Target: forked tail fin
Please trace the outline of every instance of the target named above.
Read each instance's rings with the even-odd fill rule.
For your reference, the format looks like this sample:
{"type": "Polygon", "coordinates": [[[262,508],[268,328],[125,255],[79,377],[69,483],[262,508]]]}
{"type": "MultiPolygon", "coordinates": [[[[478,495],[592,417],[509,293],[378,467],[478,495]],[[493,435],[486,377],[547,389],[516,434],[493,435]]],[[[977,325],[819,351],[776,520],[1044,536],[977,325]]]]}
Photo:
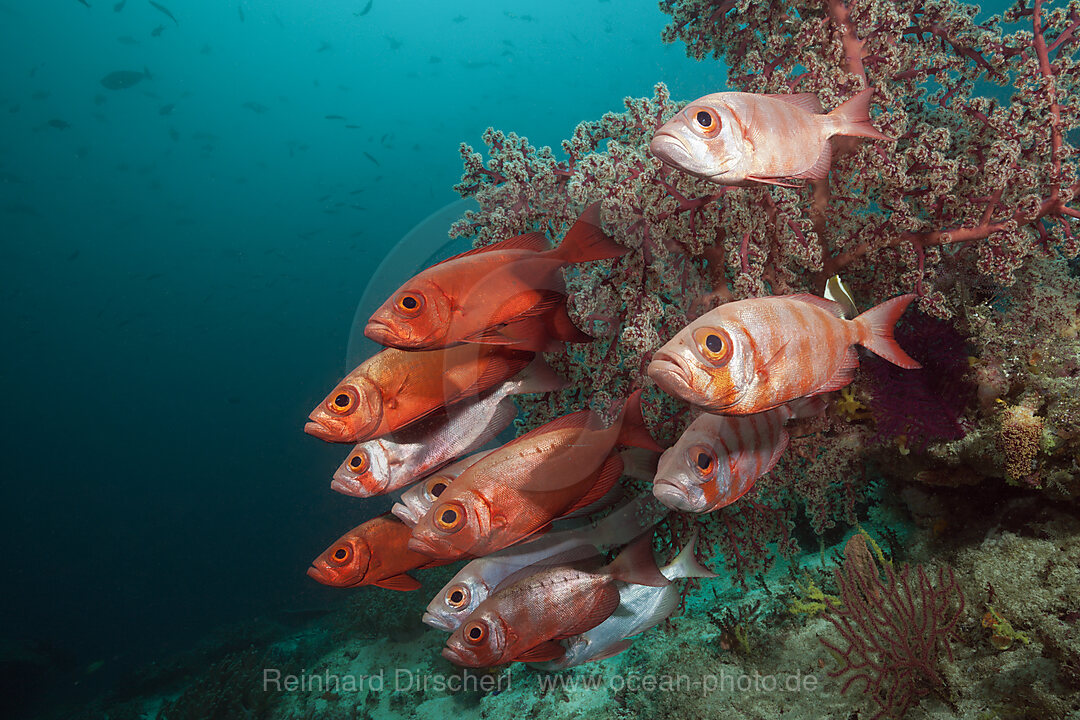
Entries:
{"type": "Polygon", "coordinates": [[[918,296],[914,294],[907,294],[890,299],[862,313],[852,321],[858,326],[858,343],[873,353],[900,367],[907,369],[917,369],[923,366],[912,358],[899,346],[894,337],[894,326],[910,303],[918,296]]]}
{"type": "Polygon", "coordinates": [[[882,133],[872,125],[869,115],[869,102],[875,89],[871,87],[863,90],[830,112],[828,116],[838,120],[837,134],[851,136],[864,137],[883,140],[895,140],[882,133]]]}
{"type": "Polygon", "coordinates": [[[578,219],[563,238],[559,246],[551,251],[551,255],[567,263],[579,263],[618,257],[627,254],[630,250],[611,239],[601,228],[600,203],[596,202],[586,208],[578,219]]]}

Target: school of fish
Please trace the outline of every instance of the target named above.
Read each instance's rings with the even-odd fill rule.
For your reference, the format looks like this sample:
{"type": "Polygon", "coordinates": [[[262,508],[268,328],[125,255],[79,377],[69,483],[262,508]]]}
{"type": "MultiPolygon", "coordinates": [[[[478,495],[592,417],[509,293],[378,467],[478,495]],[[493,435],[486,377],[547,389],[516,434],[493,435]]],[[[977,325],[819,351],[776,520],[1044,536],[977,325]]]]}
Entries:
{"type": "MultiPolygon", "coordinates": [[[[411,572],[465,560],[465,564],[429,603],[422,621],[449,634],[442,655],[459,666],[488,667],[520,660],[556,670],[612,657],[677,610],[681,601],[680,579],[716,576],[696,559],[696,534],[663,569],[653,555],[653,527],[671,512],[708,513],[735,502],[776,465],[790,442],[786,422],[823,412],[822,396],[853,381],[861,347],[903,368],[920,367],[893,339],[893,327],[915,295],[894,297],[858,315],[852,303],[803,294],[748,299],[724,304],[695,319],[654,352],[645,374],[660,390],[691,405],[697,416],[671,448],[655,442],[642,415],[643,376],[608,423],[589,409],[567,414],[500,445],[499,437],[518,414],[513,395],[556,392],[565,385],[541,354],[566,352],[566,344],[592,342],[569,318],[563,270],[571,265],[617,259],[631,252],[604,233],[598,203],[587,207],[554,249],[542,232],[519,235],[445,259],[406,280],[368,319],[364,335],[384,346],[340,381],[311,413],[304,431],[325,441],[353,445],[330,483],[336,492],[362,498],[396,493],[392,510],[346,532],[311,563],[309,576],[333,587],[375,586],[406,592],[422,586],[411,572]],[[652,494],[624,493],[623,476],[652,483],[652,494]]],[[[716,93],[696,100],[657,130],[649,148],[664,164],[720,184],[741,185],[823,179],[831,169],[830,137],[841,135],[887,140],[869,121],[869,88],[824,115],[816,96],[716,93]]]]}

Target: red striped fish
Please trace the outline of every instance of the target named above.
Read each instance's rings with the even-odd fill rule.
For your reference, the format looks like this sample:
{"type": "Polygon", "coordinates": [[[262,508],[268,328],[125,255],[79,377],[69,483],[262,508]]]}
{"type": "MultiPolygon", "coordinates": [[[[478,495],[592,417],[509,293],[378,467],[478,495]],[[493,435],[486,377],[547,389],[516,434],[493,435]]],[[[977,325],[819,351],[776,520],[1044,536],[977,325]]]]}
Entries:
{"type": "Polygon", "coordinates": [[[843,319],[843,309],[838,303],[808,294],[742,300],[721,305],[691,323],[655,353],[646,371],[662,390],[710,412],[727,415],[743,415],[770,410],[795,399],[833,391],[850,384],[859,365],[857,344],[901,367],[910,369],[922,367],[905,353],[892,336],[895,323],[916,295],[897,296],[849,320],[843,319]]]}
{"type": "Polygon", "coordinates": [[[781,457],[789,442],[789,435],[784,426],[790,418],[805,417],[820,413],[825,407],[824,402],[817,398],[797,401],[765,412],[744,416],[726,416],[703,414],[693,421],[676,443],[661,456],[653,488],[654,495],[665,505],[676,510],[698,513],[707,513],[733,503],[750,490],[756,480],[770,471],[781,457]]]}

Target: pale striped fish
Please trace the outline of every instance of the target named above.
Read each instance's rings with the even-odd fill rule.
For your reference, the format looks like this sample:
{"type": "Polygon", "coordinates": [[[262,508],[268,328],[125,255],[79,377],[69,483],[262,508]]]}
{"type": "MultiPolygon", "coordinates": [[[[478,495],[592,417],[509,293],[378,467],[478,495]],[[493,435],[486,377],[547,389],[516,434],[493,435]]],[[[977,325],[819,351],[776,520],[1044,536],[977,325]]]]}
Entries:
{"type": "Polygon", "coordinates": [[[695,550],[697,536],[696,532],[672,562],[660,569],[661,574],[671,582],[663,587],[623,583],[619,583],[620,602],[615,612],[597,626],[579,635],[573,636],[563,641],[567,651],[562,657],[541,667],[550,670],[557,670],[613,657],[630,646],[632,637],[645,632],[669,617],[680,606],[682,589],[673,581],[685,578],[710,578],[718,576],[696,561],[695,550]]]}
{"type": "Polygon", "coordinates": [[[808,294],[756,298],[726,303],[702,315],[655,352],[646,372],[662,390],[710,412],[727,415],[745,415],[769,410],[798,398],[811,396],[843,388],[852,381],[860,361],[856,344],[905,369],[920,368],[920,364],[908,356],[893,338],[894,325],[916,295],[897,296],[870,309],[851,320],[845,320],[841,304],[808,294]]]}
{"type": "Polygon", "coordinates": [[[524,371],[488,393],[455,405],[431,417],[408,426],[390,435],[369,440],[356,445],[334,475],[331,488],[343,494],[358,497],[367,497],[384,494],[411,484],[467,453],[473,452],[494,438],[513,421],[518,410],[509,396],[516,394],[555,391],[565,385],[539,354],[524,371]]]}
{"type": "Polygon", "coordinates": [[[395,505],[391,508],[391,512],[409,527],[414,526],[420,518],[424,516],[438,497],[468,467],[489,454],[492,450],[486,450],[471,455],[443,468],[404,491],[395,505]]]}
{"type": "Polygon", "coordinates": [[[868,112],[873,88],[867,88],[827,114],[823,114],[819,98],[811,93],[772,95],[731,92],[712,93],[692,102],[656,131],[649,149],[662,162],[688,173],[722,185],[748,185],[756,183],[783,185],[786,178],[821,179],[828,175],[831,163],[831,137],[838,135],[892,140],[872,126],[868,112]]]}
{"type": "Polygon", "coordinates": [[[735,502],[751,488],[754,482],[772,469],[781,457],[789,442],[789,435],[784,426],[790,418],[810,416],[821,412],[826,405],[819,398],[799,400],[772,410],[751,415],[734,417],[704,414],[695,419],[676,442],[661,456],[653,487],[654,496],[667,507],[687,512],[707,513],[735,502]]]}
{"type": "Polygon", "coordinates": [[[601,551],[625,544],[665,517],[668,510],[651,496],[641,495],[594,524],[582,528],[548,533],[536,540],[508,548],[470,562],[450,580],[428,605],[422,619],[427,624],[442,630],[453,631],[507,578],[532,565],[538,571],[555,565],[596,556],[601,551]]]}

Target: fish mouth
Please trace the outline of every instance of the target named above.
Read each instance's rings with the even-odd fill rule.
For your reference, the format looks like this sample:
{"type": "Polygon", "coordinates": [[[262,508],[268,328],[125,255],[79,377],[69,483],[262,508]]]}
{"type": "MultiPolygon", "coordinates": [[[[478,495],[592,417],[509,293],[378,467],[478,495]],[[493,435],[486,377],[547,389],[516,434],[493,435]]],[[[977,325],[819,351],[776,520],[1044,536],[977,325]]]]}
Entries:
{"type": "Polygon", "coordinates": [[[670,508],[685,512],[696,512],[700,510],[690,498],[685,488],[669,480],[658,479],[653,484],[653,494],[661,503],[670,508]]]}
{"type": "Polygon", "coordinates": [[[407,546],[409,550],[438,559],[442,559],[445,555],[435,543],[426,538],[413,535],[408,541],[407,546]]]}
{"type": "Polygon", "coordinates": [[[692,156],[690,149],[680,136],[667,132],[659,131],[654,136],[649,145],[649,149],[652,154],[663,162],[676,167],[683,168],[691,162],[692,156]]]}
{"type": "Polygon", "coordinates": [[[372,320],[365,325],[364,335],[374,341],[381,344],[386,344],[382,341],[392,338],[392,334],[389,326],[381,322],[372,320]]]}
{"type": "Polygon", "coordinates": [[[315,437],[328,442],[334,442],[340,439],[328,428],[318,421],[313,420],[306,423],[304,427],[304,432],[315,437]]]}
{"type": "Polygon", "coordinates": [[[333,585],[333,583],[327,574],[316,566],[312,565],[307,570],[307,575],[309,576],[318,582],[325,585],[333,585]]]}
{"type": "Polygon", "coordinates": [[[422,617],[422,622],[437,629],[449,632],[455,630],[457,626],[452,623],[447,619],[441,616],[435,615],[429,612],[425,612],[422,617]]]}
{"type": "Polygon", "coordinates": [[[450,647],[444,647],[441,652],[442,656],[454,664],[462,666],[467,666],[471,664],[456,650],[450,647]]]}
{"type": "Polygon", "coordinates": [[[684,386],[690,389],[692,373],[683,364],[677,356],[658,351],[653,357],[646,369],[646,374],[659,384],[662,389],[667,389],[664,381],[675,386],[684,386]]]}
{"type": "Polygon", "coordinates": [[[330,486],[332,490],[342,494],[354,497],[367,497],[369,496],[363,487],[356,480],[350,479],[345,479],[334,477],[331,482],[330,486]]]}
{"type": "Polygon", "coordinates": [[[421,517],[410,507],[401,503],[397,503],[391,508],[391,512],[405,524],[411,527],[417,525],[421,517]]]}

